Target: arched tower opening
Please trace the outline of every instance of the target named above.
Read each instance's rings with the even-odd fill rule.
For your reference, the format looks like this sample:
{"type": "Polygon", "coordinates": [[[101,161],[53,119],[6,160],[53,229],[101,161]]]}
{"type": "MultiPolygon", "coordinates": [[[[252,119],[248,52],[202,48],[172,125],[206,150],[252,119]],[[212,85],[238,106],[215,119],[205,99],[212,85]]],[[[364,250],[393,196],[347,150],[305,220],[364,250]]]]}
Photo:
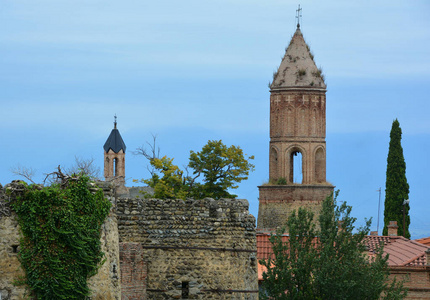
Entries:
{"type": "Polygon", "coordinates": [[[114,175],[115,177],[118,176],[118,158],[114,158],[113,161],[113,165],[114,175]]]}
{"type": "Polygon", "coordinates": [[[290,155],[289,182],[293,183],[302,184],[303,182],[303,156],[300,150],[296,149],[292,151],[290,155]]]}

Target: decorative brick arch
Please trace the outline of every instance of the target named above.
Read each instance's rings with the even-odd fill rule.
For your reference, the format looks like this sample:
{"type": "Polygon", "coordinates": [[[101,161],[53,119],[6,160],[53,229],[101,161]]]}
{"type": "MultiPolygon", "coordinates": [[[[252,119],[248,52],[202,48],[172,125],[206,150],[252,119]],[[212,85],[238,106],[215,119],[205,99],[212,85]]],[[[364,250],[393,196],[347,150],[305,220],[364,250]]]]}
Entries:
{"type": "Polygon", "coordinates": [[[270,162],[269,160],[270,166],[270,180],[275,180],[279,179],[281,170],[279,167],[280,163],[279,150],[276,146],[271,146],[270,149],[270,162]]]}
{"type": "Polygon", "coordinates": [[[325,176],[326,172],[326,159],[325,148],[322,146],[318,146],[315,148],[314,155],[314,181],[318,183],[324,183],[326,180],[325,176]]]}

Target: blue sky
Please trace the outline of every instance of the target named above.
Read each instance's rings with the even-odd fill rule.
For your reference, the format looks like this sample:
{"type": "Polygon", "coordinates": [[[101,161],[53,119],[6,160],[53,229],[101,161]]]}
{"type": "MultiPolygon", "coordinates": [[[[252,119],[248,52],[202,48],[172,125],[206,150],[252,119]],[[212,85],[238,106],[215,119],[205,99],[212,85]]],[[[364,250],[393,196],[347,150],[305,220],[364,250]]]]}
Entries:
{"type": "MultiPolygon", "coordinates": [[[[104,143],[112,129],[113,115],[118,114],[118,127],[127,145],[126,172],[128,180],[148,177],[145,159],[131,155],[132,151],[156,134],[163,154],[174,158],[178,165],[186,165],[190,150],[198,151],[209,139],[222,139],[224,143],[240,145],[248,154],[255,155],[256,169],[236,192],[241,197],[249,200],[251,214],[258,215],[258,186],[268,179],[269,105],[269,91],[267,85],[279,64],[295,28],[296,2],[239,0],[205,2],[201,1],[25,1],[0,1],[0,134],[2,138],[0,180],[3,185],[15,178],[9,169],[18,165],[28,166],[37,170],[36,180],[40,181],[59,164],[66,167],[72,165],[75,157],[92,158],[102,168],[104,143]]],[[[341,190],[340,199],[353,206],[353,213],[362,225],[365,217],[373,217],[372,231],[377,229],[378,187],[383,189],[381,203],[381,225],[385,183],[386,160],[392,120],[398,117],[403,131],[403,145],[410,188],[412,238],[430,236],[428,185],[430,130],[428,91],[430,84],[430,1],[340,1],[302,1],[302,31],[315,56],[316,63],[324,69],[327,86],[327,179],[341,190]]]]}

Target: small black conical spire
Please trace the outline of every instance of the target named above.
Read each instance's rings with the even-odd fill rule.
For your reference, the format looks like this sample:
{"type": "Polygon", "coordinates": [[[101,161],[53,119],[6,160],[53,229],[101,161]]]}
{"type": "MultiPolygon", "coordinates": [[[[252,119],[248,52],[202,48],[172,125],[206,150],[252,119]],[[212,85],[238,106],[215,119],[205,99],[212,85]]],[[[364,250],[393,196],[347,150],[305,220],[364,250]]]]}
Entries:
{"type": "Polygon", "coordinates": [[[126,146],[117,128],[117,117],[115,113],[114,120],[114,128],[111,132],[105,144],[104,145],[104,149],[106,153],[111,149],[114,153],[118,153],[121,149],[125,154],[126,146]]]}

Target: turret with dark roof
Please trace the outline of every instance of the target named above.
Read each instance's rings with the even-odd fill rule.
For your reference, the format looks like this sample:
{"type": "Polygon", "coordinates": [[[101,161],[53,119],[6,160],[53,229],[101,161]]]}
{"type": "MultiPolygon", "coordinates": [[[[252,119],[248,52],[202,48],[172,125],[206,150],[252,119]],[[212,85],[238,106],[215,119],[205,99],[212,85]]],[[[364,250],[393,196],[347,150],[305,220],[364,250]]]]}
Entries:
{"type": "Polygon", "coordinates": [[[114,153],[119,153],[120,149],[121,151],[122,149],[125,154],[126,148],[126,146],[121,136],[117,127],[116,117],[115,116],[114,128],[111,132],[107,140],[104,145],[104,149],[106,153],[111,149],[114,153]]]}
{"type": "Polygon", "coordinates": [[[117,128],[116,116],[115,115],[114,127],[104,145],[104,176],[106,181],[113,181],[119,186],[124,186],[125,182],[125,156],[126,146],[117,128]]]}

